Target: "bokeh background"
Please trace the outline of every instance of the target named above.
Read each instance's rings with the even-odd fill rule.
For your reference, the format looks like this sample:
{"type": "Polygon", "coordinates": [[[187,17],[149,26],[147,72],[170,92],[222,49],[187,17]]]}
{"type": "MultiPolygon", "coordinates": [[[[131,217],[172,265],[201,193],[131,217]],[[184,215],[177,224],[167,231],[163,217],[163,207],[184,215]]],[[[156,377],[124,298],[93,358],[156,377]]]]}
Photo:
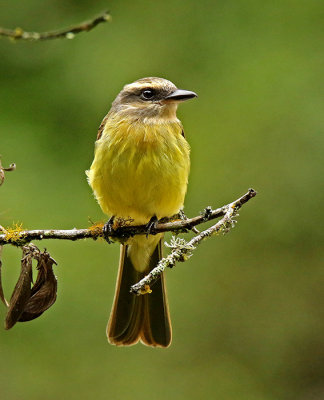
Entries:
{"type": "MultiPolygon", "coordinates": [[[[21,221],[26,228],[59,228],[86,227],[92,221],[105,220],[87,184],[84,172],[91,163],[97,129],[112,101],[124,84],[145,76],[161,76],[169,79],[182,88],[197,91],[199,98],[180,106],[179,113],[192,149],[192,167],[185,209],[188,216],[194,216],[207,205],[220,206],[233,200],[252,186],[260,193],[241,210],[237,227],[228,234],[205,241],[189,261],[166,273],[174,333],[172,346],[167,349],[151,349],[139,344],[130,348],[115,348],[106,342],[105,329],[113,296],[119,253],[118,244],[109,247],[102,241],[42,242],[59,264],[55,269],[59,286],[57,303],[40,318],[29,323],[18,324],[10,331],[0,330],[0,397],[4,400],[25,399],[155,399],[282,400],[319,400],[324,398],[324,309],[323,226],[323,113],[321,91],[323,68],[323,2],[319,0],[243,1],[114,1],[10,0],[1,2],[1,26],[39,31],[61,28],[86,20],[108,7],[114,20],[72,40],[59,40],[37,43],[0,41],[0,151],[4,165],[15,162],[18,170],[9,174],[0,191],[0,224],[8,226],[21,221]]],[[[20,249],[5,247],[3,253],[3,271],[6,294],[10,294],[20,269],[20,249]]],[[[5,310],[1,305],[0,318],[4,320],[5,310]]]]}

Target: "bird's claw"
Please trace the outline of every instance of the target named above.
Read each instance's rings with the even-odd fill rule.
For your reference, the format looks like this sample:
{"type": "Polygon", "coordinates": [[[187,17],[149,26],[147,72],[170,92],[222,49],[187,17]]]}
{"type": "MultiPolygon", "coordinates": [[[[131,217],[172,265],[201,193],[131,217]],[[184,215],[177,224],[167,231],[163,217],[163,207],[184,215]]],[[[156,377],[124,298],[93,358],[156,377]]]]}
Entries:
{"type": "Polygon", "coordinates": [[[115,217],[113,215],[107,222],[104,226],[103,229],[103,236],[105,240],[106,240],[108,244],[111,244],[112,242],[113,241],[109,238],[111,237],[113,232],[114,232],[113,226],[115,217]]]}
{"type": "Polygon", "coordinates": [[[156,227],[158,222],[158,218],[154,215],[147,224],[146,227],[146,238],[148,238],[149,234],[155,235],[154,230],[156,227]]]}

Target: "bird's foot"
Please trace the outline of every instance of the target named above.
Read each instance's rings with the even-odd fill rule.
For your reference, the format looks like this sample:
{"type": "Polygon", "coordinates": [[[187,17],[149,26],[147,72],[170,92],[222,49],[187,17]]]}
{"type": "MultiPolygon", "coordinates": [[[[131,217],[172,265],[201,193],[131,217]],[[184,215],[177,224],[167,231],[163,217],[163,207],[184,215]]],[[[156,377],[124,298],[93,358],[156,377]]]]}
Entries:
{"type": "Polygon", "coordinates": [[[103,229],[103,236],[105,240],[106,240],[108,244],[111,244],[112,242],[113,241],[109,238],[111,237],[114,230],[113,227],[115,217],[113,215],[107,222],[104,226],[103,229]]]}
{"type": "Polygon", "coordinates": [[[188,218],[184,212],[183,209],[181,209],[178,214],[179,219],[183,220],[187,220],[188,218]]]}
{"type": "Polygon", "coordinates": [[[158,218],[154,215],[147,224],[146,227],[146,238],[147,238],[149,234],[155,235],[154,230],[156,227],[158,223],[158,218]]]}

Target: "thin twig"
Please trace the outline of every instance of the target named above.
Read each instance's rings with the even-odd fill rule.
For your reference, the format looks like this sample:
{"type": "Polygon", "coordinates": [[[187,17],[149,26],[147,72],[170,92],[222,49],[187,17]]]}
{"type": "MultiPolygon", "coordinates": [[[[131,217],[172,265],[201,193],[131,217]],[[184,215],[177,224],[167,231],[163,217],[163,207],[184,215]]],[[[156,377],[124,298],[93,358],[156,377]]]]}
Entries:
{"type": "Polygon", "coordinates": [[[16,40],[35,41],[39,41],[55,39],[61,38],[72,39],[76,36],[75,35],[81,32],[87,32],[91,30],[101,23],[111,21],[111,14],[107,11],[105,11],[99,15],[91,20],[82,23],[65,29],[54,31],[40,33],[36,32],[28,32],[19,27],[14,30],[0,27],[0,36],[1,36],[16,40]]]}
{"type": "MultiPolygon", "coordinates": [[[[0,226],[0,231],[4,232],[0,236],[0,245],[11,244],[21,246],[33,240],[53,239],[70,240],[86,239],[87,238],[97,239],[103,236],[103,224],[99,224],[92,227],[84,229],[58,230],[51,229],[49,230],[32,230],[6,229],[0,226]]],[[[195,226],[208,221],[225,216],[228,212],[228,208],[234,205],[236,210],[252,198],[256,196],[257,192],[250,188],[248,192],[233,202],[218,209],[213,210],[208,206],[201,215],[188,219],[162,223],[158,223],[155,227],[151,229],[150,234],[155,234],[169,231],[179,233],[190,231],[195,226]]],[[[147,234],[147,225],[125,225],[125,221],[120,226],[112,230],[110,238],[123,241],[132,236],[139,234],[147,234]]]]}
{"type": "Polygon", "coordinates": [[[130,292],[137,295],[141,295],[152,292],[150,286],[154,283],[167,267],[171,268],[175,266],[176,262],[183,262],[190,258],[193,252],[200,243],[206,238],[222,232],[222,233],[226,233],[234,226],[236,222],[233,218],[237,213],[238,209],[251,198],[255,196],[256,192],[251,188],[249,192],[237,200],[223,207],[222,208],[224,217],[211,227],[203,231],[194,237],[187,243],[184,239],[172,237],[171,243],[166,245],[172,249],[171,253],[166,257],[160,260],[157,266],[153,269],[142,279],[137,283],[131,286],[130,292]]]}

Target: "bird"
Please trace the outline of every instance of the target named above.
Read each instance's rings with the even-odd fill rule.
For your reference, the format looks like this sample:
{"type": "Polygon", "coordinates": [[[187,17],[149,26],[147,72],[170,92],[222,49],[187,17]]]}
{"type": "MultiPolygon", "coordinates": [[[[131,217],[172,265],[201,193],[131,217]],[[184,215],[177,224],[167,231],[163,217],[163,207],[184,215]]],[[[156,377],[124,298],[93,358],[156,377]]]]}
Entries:
{"type": "MultiPolygon", "coordinates": [[[[111,217],[106,226],[107,230],[115,219],[131,221],[132,225],[147,224],[148,229],[155,223],[163,218],[169,218],[179,213],[182,209],[187,188],[190,165],[190,147],[186,139],[181,121],[177,117],[176,113],[179,103],[198,96],[195,92],[177,88],[173,83],[166,79],[157,77],[146,77],[124,86],[113,102],[111,108],[100,125],[95,144],[94,158],[90,168],[86,173],[89,184],[103,212],[111,217]]],[[[149,230],[147,235],[135,235],[120,246],[120,258],[114,300],[107,328],[107,336],[110,343],[119,346],[133,345],[140,341],[147,346],[160,347],[168,347],[173,339],[164,277],[163,273],[155,283],[150,294],[136,296],[130,293],[130,287],[141,279],[154,268],[162,257],[162,244],[163,234],[150,235],[149,230]]]]}

